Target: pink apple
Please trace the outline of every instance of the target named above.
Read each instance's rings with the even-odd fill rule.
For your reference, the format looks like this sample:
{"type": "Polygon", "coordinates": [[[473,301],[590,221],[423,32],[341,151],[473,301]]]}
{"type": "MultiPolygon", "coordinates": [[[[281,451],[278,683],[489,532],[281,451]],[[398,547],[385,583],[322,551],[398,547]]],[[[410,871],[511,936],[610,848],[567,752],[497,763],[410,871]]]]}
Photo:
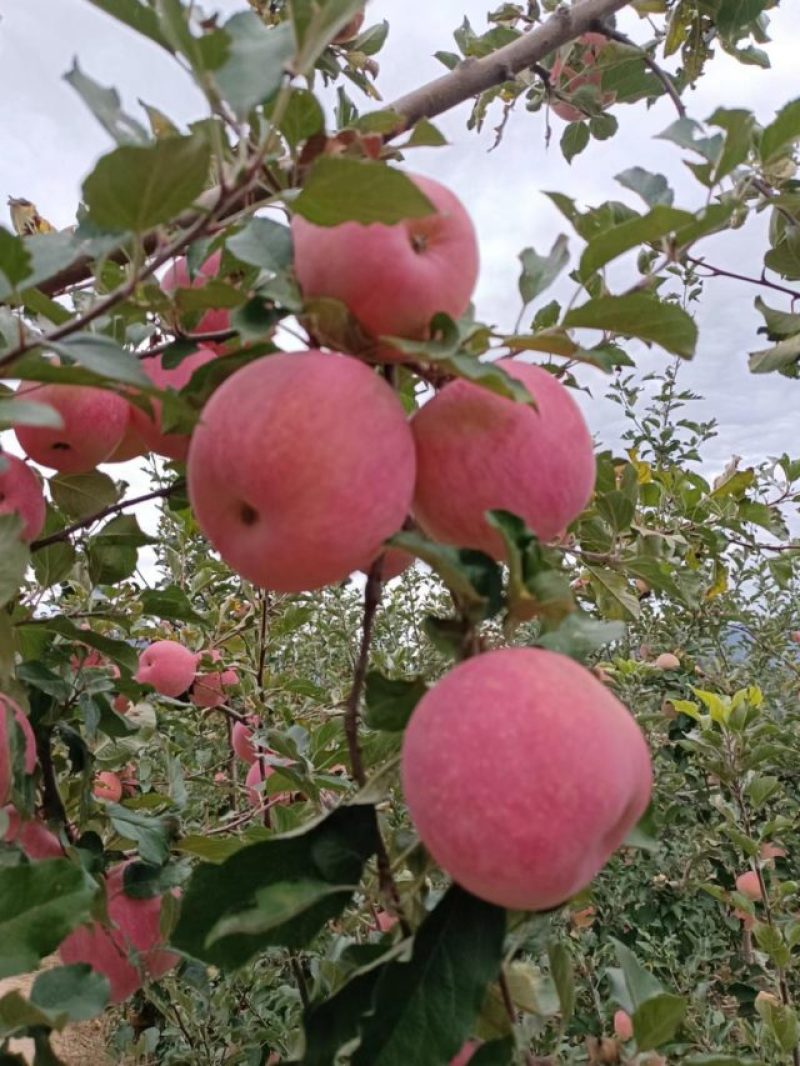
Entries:
{"type": "Polygon", "coordinates": [[[148,451],[148,447],[137,427],[135,416],[136,408],[129,404],[127,421],[124,435],[112,453],[105,461],[109,463],[127,462],[144,454],[148,451]]]}
{"type": "Polygon", "coordinates": [[[109,771],[102,771],[96,775],[94,786],[92,791],[96,799],[112,803],[119,803],[122,797],[123,791],[122,782],[117,774],[109,771]]]}
{"type": "Polygon", "coordinates": [[[162,640],[153,643],[140,654],[138,669],[134,677],[137,682],[150,685],[161,695],[175,698],[181,695],[189,689],[195,677],[197,658],[193,652],[174,641],[162,640]]]}
{"type": "Polygon", "coordinates": [[[123,715],[127,714],[131,706],[131,702],[126,696],[119,694],[113,698],[112,707],[117,714],[123,715]]]}
{"type": "Polygon", "coordinates": [[[5,806],[4,811],[8,820],[8,828],[3,838],[4,842],[17,845],[31,861],[52,858],[63,858],[64,850],[58,838],[38,820],[23,820],[17,810],[11,806],[5,806]]]}
{"type": "MultiPolygon", "coordinates": [[[[466,312],[478,277],[478,246],[473,224],[463,205],[451,191],[430,178],[409,175],[437,210],[432,214],[391,225],[349,222],[333,227],[317,226],[296,215],[292,222],[297,277],[305,299],[332,298],[344,303],[370,337],[393,336],[416,339],[427,337],[431,317],[441,311],[456,319],[466,312]]],[[[404,360],[403,354],[386,349],[380,351],[379,361],[404,360]]]]}
{"type": "MultiPolygon", "coordinates": [[[[386,583],[399,576],[414,563],[414,558],[406,552],[398,549],[391,548],[379,551],[383,558],[380,575],[382,583],[386,583]]],[[[361,567],[361,571],[366,574],[370,572],[373,564],[369,563],[361,567]]]]}
{"type": "Polygon", "coordinates": [[[679,657],[672,653],[666,652],[661,654],[653,661],[653,668],[663,671],[671,671],[679,669],[681,665],[679,657]]]}
{"type": "MultiPolygon", "coordinates": [[[[196,706],[209,709],[221,706],[227,701],[227,694],[229,689],[235,687],[239,681],[237,672],[230,667],[222,671],[198,673],[190,693],[190,699],[196,706]]],[[[205,654],[215,663],[219,663],[222,657],[218,650],[214,649],[205,654]]]]}
{"type": "Polygon", "coordinates": [[[651,793],[651,769],[648,749],[640,729],[626,708],[584,668],[567,657],[543,649],[517,648],[487,652],[458,665],[428,691],[416,707],[404,737],[401,770],[410,815],[425,846],[446,873],[474,895],[503,907],[521,910],[545,910],[558,906],[589,884],[645,812],[651,793]]]}
{"type": "MultiPolygon", "coordinates": [[[[255,762],[251,765],[246,776],[245,782],[249,803],[254,807],[261,807],[267,800],[272,804],[290,804],[292,796],[289,791],[266,797],[262,785],[274,774],[276,767],[274,763],[267,762],[266,758],[257,758],[255,762]]],[[[274,758],[274,752],[267,750],[259,754],[274,758]]]]}
{"type": "Polygon", "coordinates": [[[27,542],[34,540],[40,533],[44,525],[46,513],[46,504],[40,481],[33,469],[21,459],[4,452],[0,452],[0,515],[18,514],[22,521],[21,539],[27,542]]]}
{"type": "Polygon", "coordinates": [[[634,1032],[632,1019],[626,1011],[620,1009],[615,1012],[613,1020],[614,1033],[618,1038],[624,1042],[631,1040],[634,1032]]]}
{"type": "MultiPolygon", "coordinates": [[[[586,33],[560,51],[551,69],[551,84],[564,95],[570,96],[583,86],[589,85],[600,89],[602,78],[602,71],[597,67],[599,55],[610,42],[603,34],[586,33]]],[[[588,116],[581,110],[565,101],[553,98],[551,105],[552,111],[566,122],[574,122],[585,120],[588,116]]],[[[599,108],[604,109],[613,103],[616,97],[614,92],[598,93],[597,100],[599,108]]]]}
{"type": "MultiPolygon", "coordinates": [[[[185,460],[189,447],[190,436],[186,434],[163,432],[161,428],[162,403],[158,400],[151,400],[154,416],[153,420],[141,409],[130,406],[131,423],[135,431],[144,442],[147,450],[177,460],[185,460]]],[[[142,360],[142,370],[158,389],[178,392],[186,386],[197,369],[218,357],[209,347],[202,347],[183,359],[178,366],[170,369],[164,367],[161,356],[142,360]]]]}
{"type": "Polygon", "coordinates": [[[6,804],[12,795],[15,763],[14,751],[20,743],[24,746],[22,757],[22,768],[25,774],[32,775],[37,765],[36,742],[29,720],[20,707],[9,697],[0,693],[0,804],[6,804]],[[12,734],[15,723],[17,728],[12,734]]]}
{"type": "Polygon", "coordinates": [[[449,1066],[467,1066],[481,1045],[481,1042],[476,1040],[470,1040],[465,1043],[457,1054],[450,1062],[449,1066]]]}
{"type": "Polygon", "coordinates": [[[87,963],[96,971],[105,975],[111,984],[111,1002],[120,1003],[137,991],[147,978],[157,980],[177,964],[178,956],[164,949],[160,925],[162,898],[133,899],[125,894],[123,884],[125,863],[111,869],[106,880],[106,887],[109,928],[93,922],[72,932],[60,946],[59,953],[64,964],[87,963]]]}
{"type": "Polygon", "coordinates": [[[595,463],[591,437],[580,410],[567,389],[558,380],[542,368],[506,359],[499,363],[506,372],[523,383],[536,402],[536,408],[504,398],[463,380],[448,384],[416,413],[411,423],[417,447],[418,473],[413,512],[420,526],[434,539],[458,546],[479,549],[499,559],[506,555],[502,538],[486,523],[485,511],[500,508],[520,516],[544,542],[553,539],[579,515],[591,498],[595,477],[595,463]]]}
{"type": "Polygon", "coordinates": [[[236,722],[233,726],[232,730],[231,741],[233,750],[238,757],[243,761],[251,765],[255,763],[257,758],[257,752],[253,740],[253,734],[251,729],[243,722],[236,722]]]}
{"type": "Polygon", "coordinates": [[[272,355],[252,362],[229,377],[212,396],[193,435],[188,460],[188,490],[198,525],[231,568],[256,585],[284,593],[306,591],[344,580],[366,560],[375,557],[384,541],[402,526],[410,505],[415,473],[414,445],[402,406],[388,384],[362,362],[339,354],[310,351],[272,355]]]}
{"type": "Polygon", "coordinates": [[[107,459],[119,444],[125,432],[128,416],[128,404],[122,397],[111,391],[85,386],[23,382],[17,390],[17,395],[53,407],[61,417],[64,426],[60,429],[30,426],[16,426],[15,431],[18,441],[29,458],[42,465],[66,474],[75,474],[88,472],[107,459]]]}
{"type": "MultiPolygon", "coordinates": [[[[167,270],[161,282],[163,291],[171,296],[177,289],[201,288],[211,279],[217,277],[221,265],[222,253],[218,250],[203,262],[193,279],[189,276],[187,260],[183,257],[178,258],[167,270]]],[[[230,312],[223,308],[211,308],[203,313],[196,327],[196,334],[223,332],[230,329],[230,312]]],[[[205,342],[207,346],[213,348],[218,352],[222,349],[224,342],[205,342]]]]}
{"type": "Polygon", "coordinates": [[[736,890],[743,896],[752,901],[759,901],[763,899],[762,889],[760,880],[755,871],[749,870],[739,875],[736,879],[736,890]]]}

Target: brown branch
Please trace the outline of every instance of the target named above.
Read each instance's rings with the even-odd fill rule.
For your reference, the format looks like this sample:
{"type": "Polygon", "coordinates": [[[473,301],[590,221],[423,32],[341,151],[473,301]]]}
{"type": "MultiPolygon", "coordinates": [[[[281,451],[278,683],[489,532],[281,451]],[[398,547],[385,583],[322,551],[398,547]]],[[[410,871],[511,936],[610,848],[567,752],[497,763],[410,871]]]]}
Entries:
{"type": "Polygon", "coordinates": [[[185,483],[181,479],[164,488],[136,497],[124,500],[104,508],[97,512],[81,519],[48,536],[33,541],[30,546],[31,551],[37,551],[56,543],[68,540],[73,533],[90,526],[102,519],[111,515],[119,513],[129,508],[154,499],[168,497],[179,489],[184,487],[185,483]]]}
{"type": "Polygon", "coordinates": [[[358,737],[359,715],[359,708],[368,666],[369,654],[375,616],[380,603],[382,586],[380,574],[382,563],[382,556],[372,566],[369,572],[365,590],[362,635],[359,654],[355,667],[352,687],[345,707],[344,725],[348,748],[352,776],[361,789],[366,785],[367,779],[358,737]]]}
{"type": "Polygon", "coordinates": [[[647,50],[625,34],[608,26],[601,20],[597,20],[589,27],[593,31],[599,33],[612,40],[637,50],[645,64],[662,84],[666,93],[672,101],[680,117],[686,117],[686,109],[673,81],[647,50]]]}
{"type": "Polygon", "coordinates": [[[793,300],[800,299],[800,292],[771,281],[764,276],[759,278],[730,271],[707,262],[703,259],[685,255],[683,259],[695,266],[701,267],[709,272],[705,277],[726,277],[777,291],[790,296],[793,300]]]}

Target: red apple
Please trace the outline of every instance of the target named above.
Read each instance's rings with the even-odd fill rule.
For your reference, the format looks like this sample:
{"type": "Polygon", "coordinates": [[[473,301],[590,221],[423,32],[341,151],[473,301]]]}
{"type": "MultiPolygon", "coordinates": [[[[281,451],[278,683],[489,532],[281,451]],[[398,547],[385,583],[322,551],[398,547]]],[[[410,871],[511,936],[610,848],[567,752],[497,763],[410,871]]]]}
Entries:
{"type": "Polygon", "coordinates": [[[358,35],[365,20],[365,13],[362,11],[351,19],[333,39],[331,43],[335,45],[345,43],[352,40],[358,35]]]}
{"type": "Polygon", "coordinates": [[[679,669],[681,665],[680,660],[677,656],[672,653],[666,652],[661,654],[653,661],[653,668],[663,671],[671,671],[679,669]]]}
{"type": "Polygon", "coordinates": [[[567,389],[555,377],[538,367],[506,359],[498,365],[525,385],[537,404],[536,408],[499,396],[462,379],[447,385],[415,414],[411,423],[417,447],[418,473],[414,504],[415,519],[430,536],[445,543],[482,550],[499,559],[506,555],[501,536],[486,523],[485,511],[502,508],[521,517],[544,542],[553,539],[578,516],[591,498],[595,477],[595,462],[591,437],[580,410],[567,389]]]}
{"type": "Polygon", "coordinates": [[[253,734],[251,729],[243,722],[236,722],[233,727],[231,738],[232,746],[235,753],[241,760],[251,765],[257,760],[257,752],[253,740],[253,734]]]}
{"type": "MultiPolygon", "coordinates": [[[[227,699],[227,691],[237,685],[239,681],[238,675],[235,670],[229,668],[219,672],[206,672],[198,673],[190,692],[190,699],[196,706],[204,708],[214,708],[223,705],[227,699]]],[[[215,664],[221,661],[221,655],[218,650],[214,649],[206,653],[215,664]]]]}
{"type": "Polygon", "coordinates": [[[35,737],[28,718],[17,704],[9,697],[0,693],[0,804],[6,804],[12,795],[15,761],[14,753],[20,743],[24,746],[21,759],[22,768],[25,774],[30,775],[34,772],[37,762],[35,737]]]}
{"type": "Polygon", "coordinates": [[[588,884],[644,814],[651,792],[651,766],[645,738],[628,710],[584,668],[567,657],[542,649],[516,648],[487,652],[458,665],[428,691],[416,707],[404,737],[401,768],[410,815],[426,848],[449,876],[478,897],[509,909],[544,910],[560,905],[588,884]]]}
{"type": "Polygon", "coordinates": [[[402,526],[410,505],[415,473],[414,445],[402,406],[389,385],[362,362],[339,354],[310,351],[274,355],[257,360],[236,372],[213,394],[193,435],[188,460],[188,491],[198,524],[228,565],[252,583],[283,593],[307,591],[344,580],[366,560],[376,555],[384,541],[402,526]]]}
{"type": "Polygon", "coordinates": [[[743,896],[752,901],[759,901],[763,899],[763,895],[760,880],[755,871],[749,870],[739,875],[736,879],[736,890],[743,896]]]}
{"type": "MultiPolygon", "coordinates": [[[[161,282],[163,291],[171,296],[177,289],[201,288],[211,279],[217,277],[221,265],[222,253],[218,250],[203,262],[193,279],[189,276],[187,260],[183,257],[178,258],[167,270],[161,282]]],[[[222,308],[216,309],[212,308],[203,313],[196,327],[196,334],[223,332],[230,329],[230,311],[222,308]]],[[[207,347],[220,351],[224,343],[204,342],[207,347]]]]}
{"type": "Polygon", "coordinates": [[[21,459],[3,451],[0,455],[0,515],[11,514],[18,514],[22,521],[21,539],[27,542],[34,540],[39,534],[44,526],[46,511],[46,504],[40,480],[32,468],[21,459]]]}
{"type": "MultiPolygon", "coordinates": [[[[409,175],[436,208],[435,213],[390,225],[349,222],[333,227],[319,227],[296,215],[292,222],[296,274],[305,299],[332,298],[345,304],[367,334],[373,337],[390,336],[418,339],[426,337],[431,319],[439,311],[458,319],[467,310],[478,275],[478,245],[472,221],[455,194],[431,178],[409,175]]],[[[379,352],[378,361],[404,360],[403,354],[386,349],[379,352]]]]}
{"type": "Polygon", "coordinates": [[[617,1037],[624,1042],[631,1040],[633,1036],[633,1023],[629,1014],[625,1011],[621,1009],[615,1012],[613,1022],[614,1032],[617,1037]]]}
{"type": "Polygon", "coordinates": [[[138,669],[134,677],[137,682],[150,685],[161,695],[175,698],[181,695],[189,689],[195,677],[197,661],[196,654],[174,641],[162,640],[153,643],[140,654],[138,669]]]}
{"type": "Polygon", "coordinates": [[[451,1059],[449,1066],[467,1066],[481,1045],[481,1042],[476,1040],[468,1040],[462,1047],[455,1057],[451,1059]]]}
{"type": "MultiPolygon", "coordinates": [[[[597,65],[599,55],[608,44],[608,39],[602,34],[586,33],[560,51],[551,69],[551,85],[565,95],[570,96],[583,86],[595,86],[599,91],[602,80],[602,73],[597,65]]],[[[553,98],[551,105],[552,111],[566,122],[578,122],[588,117],[583,111],[565,101],[553,98]]],[[[612,92],[602,94],[598,92],[597,101],[600,108],[605,109],[615,101],[616,94],[612,92]]]]}
{"type": "MultiPolygon", "coordinates": [[[[158,400],[151,400],[154,416],[153,420],[141,409],[130,406],[131,423],[135,431],[145,443],[146,450],[180,461],[186,460],[190,438],[189,434],[173,433],[164,433],[161,428],[162,403],[158,400]]],[[[154,385],[161,390],[170,390],[178,392],[186,386],[197,369],[218,357],[216,352],[207,347],[202,347],[184,359],[175,367],[170,369],[164,368],[161,356],[142,360],[142,369],[154,385]]]]}
{"type": "MultiPolygon", "coordinates": [[[[378,554],[382,556],[382,562],[380,575],[382,583],[387,583],[400,575],[414,563],[414,558],[406,552],[399,549],[390,548],[381,550],[378,554]]],[[[371,571],[372,563],[360,567],[362,573],[367,574],[371,571]]]]}
{"type": "Polygon", "coordinates": [[[23,382],[17,390],[17,395],[53,407],[61,417],[64,426],[60,429],[31,426],[16,426],[15,431],[18,441],[29,458],[42,465],[66,474],[75,474],[88,472],[107,459],[119,444],[126,430],[128,415],[128,404],[122,397],[111,391],[85,386],[23,382]]]}
{"type": "Polygon", "coordinates": [[[119,803],[122,797],[123,791],[122,782],[117,774],[109,771],[103,771],[97,774],[93,788],[93,794],[96,799],[112,803],[119,803]]]}
{"type": "Polygon", "coordinates": [[[3,808],[8,820],[8,828],[3,838],[4,842],[17,845],[31,861],[52,858],[63,858],[64,850],[58,838],[38,820],[23,820],[17,810],[10,805],[3,808]]]}

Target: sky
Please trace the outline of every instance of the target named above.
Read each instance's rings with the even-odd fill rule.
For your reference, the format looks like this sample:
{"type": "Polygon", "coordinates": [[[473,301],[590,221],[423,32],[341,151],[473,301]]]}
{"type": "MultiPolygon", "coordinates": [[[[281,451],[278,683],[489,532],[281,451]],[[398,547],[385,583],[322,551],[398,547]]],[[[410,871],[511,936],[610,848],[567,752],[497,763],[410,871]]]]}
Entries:
{"type": "MultiPolygon", "coordinates": [[[[72,224],[81,183],[99,156],[114,146],[62,76],[77,58],[83,70],[100,83],[117,87],[127,109],[143,119],[137,99],[157,106],[181,123],[203,116],[203,100],[188,78],[162,50],[113,21],[85,0],[0,0],[0,89],[4,101],[0,161],[0,198],[26,196],[59,228],[72,224]]],[[[457,191],[474,218],[481,243],[482,269],[475,300],[479,318],[510,331],[518,314],[518,252],[529,245],[544,253],[567,225],[542,192],[556,189],[589,206],[614,197],[641,209],[639,200],[616,183],[613,176],[636,164],[666,174],[676,192],[676,206],[697,209],[703,202],[702,190],[687,173],[677,147],[652,138],[677,118],[672,105],[662,99],[649,112],[642,103],[616,109],[621,131],[611,141],[593,143],[569,167],[558,150],[559,120],[554,117],[554,143],[546,147],[544,115],[520,112],[512,117],[500,148],[491,152],[493,121],[480,136],[466,129],[467,104],[437,122],[449,139],[448,148],[417,150],[408,160],[409,168],[439,179],[457,191]]],[[[759,290],[770,303],[787,306],[777,294],[724,279],[709,280],[697,315],[701,338],[696,358],[682,369],[681,383],[706,397],[695,416],[720,420],[719,435],[707,450],[707,474],[717,473],[734,453],[747,465],[784,452],[800,453],[795,443],[800,385],[776,376],[751,376],[747,369],[747,353],[765,344],[755,333],[762,321],[752,305],[759,290]]],[[[466,15],[480,32],[492,0],[438,0],[424,9],[405,0],[371,0],[368,22],[386,19],[392,24],[387,46],[379,56],[381,89],[387,102],[444,71],[433,52],[453,49],[452,32],[466,15]]],[[[800,4],[784,0],[783,9],[772,13],[771,71],[743,66],[721,54],[686,103],[692,118],[705,119],[719,106],[751,108],[764,123],[797,92],[797,46],[800,41],[800,4]]],[[[758,220],[747,228],[702,242],[696,251],[720,266],[758,275],[764,248],[763,222],[758,220]]],[[[593,396],[580,398],[593,432],[604,445],[617,443],[623,425],[618,408],[602,398],[608,382],[600,372],[588,367],[579,376],[593,396]]],[[[227,16],[244,7],[244,0],[204,0],[203,9],[227,16]]],[[[670,357],[655,349],[642,353],[641,368],[662,368],[670,357]]],[[[636,16],[626,15],[619,25],[634,37],[648,36],[636,16]]],[[[630,260],[609,275],[621,288],[630,283],[630,260]]],[[[574,286],[561,282],[544,296],[570,298],[574,286]]],[[[570,246],[577,255],[582,243],[571,236],[570,246]]]]}

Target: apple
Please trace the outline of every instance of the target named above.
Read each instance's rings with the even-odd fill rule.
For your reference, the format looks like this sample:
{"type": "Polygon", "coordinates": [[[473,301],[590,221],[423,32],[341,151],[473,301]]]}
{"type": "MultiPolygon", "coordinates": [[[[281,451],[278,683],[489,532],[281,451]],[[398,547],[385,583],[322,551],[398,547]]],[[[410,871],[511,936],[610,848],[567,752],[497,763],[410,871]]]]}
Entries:
{"type": "Polygon", "coordinates": [[[109,771],[102,771],[96,775],[95,782],[93,788],[93,794],[96,799],[112,803],[119,803],[122,797],[123,791],[122,781],[118,775],[109,771]]]}
{"type": "MultiPolygon", "coordinates": [[[[203,262],[193,279],[190,277],[186,257],[180,257],[173,262],[162,277],[161,286],[164,292],[171,296],[177,289],[200,288],[206,285],[209,280],[218,276],[222,258],[221,250],[217,250],[203,262]]],[[[230,329],[230,312],[223,308],[211,308],[203,313],[196,327],[196,334],[224,332],[230,329]]],[[[217,352],[221,350],[224,342],[203,342],[208,347],[214,348],[217,352]]]]}
{"type": "Polygon", "coordinates": [[[180,957],[162,948],[161,920],[162,898],[133,899],[125,894],[123,881],[126,862],[113,868],[105,879],[109,928],[94,922],[73,931],[60,945],[59,953],[64,964],[86,963],[107,977],[111,986],[111,1003],[120,1003],[137,991],[147,978],[157,980],[177,964],[180,957]]]}
{"type": "Polygon", "coordinates": [[[197,659],[196,654],[174,641],[160,640],[149,645],[139,656],[138,669],[133,679],[142,684],[148,684],[162,695],[175,698],[186,692],[190,687],[196,675],[197,659]]]}
{"type": "Polygon", "coordinates": [[[508,909],[537,911],[554,908],[587,886],[643,815],[650,798],[652,776],[648,748],[636,721],[614,695],[573,659],[543,649],[507,648],[482,654],[459,664],[425,694],[414,710],[403,740],[401,774],[410,816],[424,845],[445,872],[472,894],[508,909]]]}
{"type": "Polygon", "coordinates": [[[86,386],[50,384],[23,382],[17,390],[17,396],[51,406],[61,417],[63,425],[60,429],[37,426],[15,426],[15,434],[26,455],[35,462],[65,474],[75,474],[88,472],[107,459],[119,444],[126,430],[128,417],[128,401],[108,390],[86,386]]]}
{"type": "Polygon", "coordinates": [[[63,858],[64,850],[58,838],[38,820],[23,820],[18,811],[11,805],[4,807],[4,812],[8,820],[8,827],[3,838],[4,842],[18,846],[31,861],[52,858],[63,858]]]}
{"type": "Polygon", "coordinates": [[[449,1066],[467,1066],[481,1045],[481,1042],[476,1040],[470,1040],[465,1043],[457,1054],[450,1061],[449,1066]]]}
{"type": "MultiPolygon", "coordinates": [[[[145,450],[179,461],[185,460],[189,449],[190,435],[181,433],[166,433],[162,431],[161,422],[162,403],[158,400],[151,400],[154,418],[150,418],[144,411],[131,405],[130,410],[131,425],[145,444],[145,450]]],[[[142,360],[141,366],[145,374],[158,389],[178,392],[186,386],[197,369],[218,357],[210,347],[200,347],[197,351],[187,356],[175,368],[165,368],[161,355],[142,360]]]]}
{"type": "Polygon", "coordinates": [[[733,911],[734,917],[741,921],[744,930],[751,930],[755,923],[755,918],[746,912],[736,907],[733,911]]]}
{"type": "MultiPolygon", "coordinates": [[[[382,556],[380,576],[382,582],[386,583],[399,576],[415,563],[414,557],[399,549],[391,548],[380,550],[377,557],[382,556]]],[[[359,568],[367,576],[371,570],[375,560],[359,568]]]]}
{"type": "Polygon", "coordinates": [[[795,631],[790,634],[790,638],[792,642],[800,644],[800,631],[795,631]]]}
{"type": "MultiPolygon", "coordinates": [[[[276,767],[273,763],[267,762],[265,758],[257,758],[250,767],[246,776],[245,783],[249,803],[255,808],[261,807],[267,799],[262,786],[275,771],[276,767]]],[[[290,804],[292,798],[290,792],[284,792],[269,797],[270,804],[290,804]]],[[[275,758],[273,752],[266,750],[259,754],[275,758]]]]}
{"type": "Polygon", "coordinates": [[[758,901],[763,900],[763,896],[761,882],[756,872],[752,870],[748,870],[737,877],[735,883],[737,891],[746,898],[752,901],[758,901]]]}
{"type": "Polygon", "coordinates": [[[358,35],[365,20],[365,13],[362,11],[353,17],[333,39],[331,43],[335,45],[346,43],[354,39],[358,35]]]}
{"type": "Polygon", "coordinates": [[[11,514],[18,514],[23,524],[20,536],[23,541],[30,542],[38,536],[44,525],[46,513],[46,503],[39,478],[31,467],[21,459],[4,452],[0,452],[0,515],[11,514]]]}
{"type": "Polygon", "coordinates": [[[624,1042],[631,1040],[633,1036],[633,1023],[629,1014],[624,1010],[619,1009],[615,1012],[613,1020],[613,1026],[615,1035],[624,1042]]]}
{"type": "Polygon", "coordinates": [[[784,858],[788,855],[785,849],[769,842],[763,842],[760,846],[759,854],[762,861],[768,862],[772,861],[774,865],[774,860],[778,858],[784,858]]]}
{"type": "Polygon", "coordinates": [[[230,567],[253,584],[282,593],[309,591],[344,580],[366,560],[377,555],[384,541],[402,527],[410,506],[415,476],[414,442],[400,401],[387,383],[365,364],[341,354],[307,351],[272,355],[252,362],[229,377],[212,396],[192,437],[187,468],[189,496],[200,528],[230,567]]]}
{"type": "Polygon", "coordinates": [[[680,669],[681,664],[679,658],[673,653],[666,652],[661,654],[653,661],[653,668],[663,671],[670,671],[680,669]]]}
{"type": "MultiPolygon", "coordinates": [[[[332,227],[317,226],[296,215],[292,221],[296,275],[305,299],[330,298],[344,303],[366,333],[375,339],[388,335],[421,340],[427,336],[432,316],[441,311],[456,319],[466,312],[477,280],[479,264],[477,238],[470,217],[455,194],[430,178],[409,175],[436,209],[435,213],[391,225],[348,222],[332,227]]],[[[385,349],[376,357],[379,362],[402,361],[406,358],[401,352],[385,349]]]]}
{"type": "MultiPolygon", "coordinates": [[[[550,76],[552,86],[565,95],[570,96],[583,86],[593,86],[600,90],[602,79],[602,72],[597,66],[599,55],[608,44],[608,38],[601,34],[586,33],[560,51],[551,69],[550,76]]],[[[582,110],[565,101],[554,98],[550,106],[554,113],[567,122],[575,122],[583,120],[588,117],[582,110]]],[[[612,104],[617,96],[614,92],[597,93],[597,106],[603,110],[612,104]]]]}
{"type": "MultiPolygon", "coordinates": [[[[190,692],[190,699],[196,706],[204,708],[214,708],[223,705],[227,699],[227,690],[237,685],[239,681],[238,675],[235,670],[229,668],[219,672],[208,672],[198,673],[190,692]]],[[[221,661],[221,655],[218,650],[213,649],[207,654],[213,662],[217,663],[221,661]]]]}
{"type": "Polygon", "coordinates": [[[126,715],[132,706],[130,701],[126,696],[119,694],[112,699],[112,707],[117,714],[126,715]]]}
{"type": "Polygon", "coordinates": [[[115,463],[126,462],[145,454],[149,449],[138,428],[135,417],[137,409],[132,405],[128,406],[126,427],[122,438],[117,446],[111,454],[104,462],[109,463],[115,463]]]}
{"type": "Polygon", "coordinates": [[[398,924],[398,918],[384,910],[378,910],[375,916],[377,930],[384,934],[389,932],[398,924]]]}
{"type": "Polygon", "coordinates": [[[595,479],[595,462],[591,436],[578,406],[566,388],[543,368],[504,358],[498,365],[525,385],[537,404],[536,408],[489,392],[480,386],[461,380],[448,384],[413,416],[411,424],[417,448],[417,482],[414,501],[414,517],[425,532],[438,541],[483,551],[500,560],[506,555],[502,538],[484,519],[487,509],[504,509],[521,517],[543,542],[555,538],[579,515],[591,498],[595,479]]]}
{"type": "Polygon", "coordinates": [[[253,731],[243,722],[236,722],[232,727],[231,742],[234,753],[243,761],[250,765],[255,764],[257,757],[257,752],[253,740],[253,731]]]}
{"type": "Polygon", "coordinates": [[[24,747],[21,758],[21,765],[25,775],[32,775],[37,765],[36,742],[29,720],[20,707],[9,697],[0,692],[0,804],[6,804],[12,795],[15,764],[15,752],[20,742],[24,747]],[[12,733],[15,722],[17,729],[12,733]]]}

